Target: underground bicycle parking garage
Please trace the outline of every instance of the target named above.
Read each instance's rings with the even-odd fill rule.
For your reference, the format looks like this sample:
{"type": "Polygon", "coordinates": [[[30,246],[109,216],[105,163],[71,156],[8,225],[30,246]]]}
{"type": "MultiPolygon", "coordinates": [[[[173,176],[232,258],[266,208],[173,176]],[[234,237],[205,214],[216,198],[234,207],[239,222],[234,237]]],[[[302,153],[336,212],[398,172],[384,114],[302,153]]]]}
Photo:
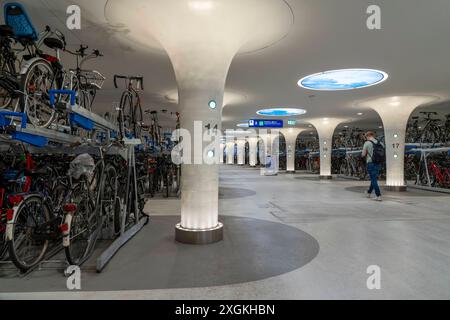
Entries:
{"type": "MultiPolygon", "coordinates": [[[[51,299],[274,300],[449,299],[450,285],[450,90],[450,41],[450,3],[436,0],[425,3],[414,0],[383,1],[263,0],[109,0],[87,1],[26,0],[1,2],[0,48],[0,299],[51,299]]],[[[198,304],[179,304],[172,315],[210,317],[221,308],[198,304]]],[[[244,316],[247,309],[277,316],[273,304],[252,305],[224,303],[224,312],[244,316]]]]}

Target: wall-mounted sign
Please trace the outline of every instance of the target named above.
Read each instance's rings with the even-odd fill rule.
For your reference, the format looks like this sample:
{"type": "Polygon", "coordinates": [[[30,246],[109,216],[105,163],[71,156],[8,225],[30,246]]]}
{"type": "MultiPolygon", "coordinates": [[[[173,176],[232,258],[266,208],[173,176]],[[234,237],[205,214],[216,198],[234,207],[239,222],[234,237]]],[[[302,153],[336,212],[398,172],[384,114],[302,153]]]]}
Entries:
{"type": "Polygon", "coordinates": [[[259,120],[255,119],[253,120],[249,120],[249,127],[252,128],[283,128],[283,120],[259,120]]]}
{"type": "Polygon", "coordinates": [[[296,120],[288,120],[288,125],[291,126],[295,126],[296,124],[296,120]]]}

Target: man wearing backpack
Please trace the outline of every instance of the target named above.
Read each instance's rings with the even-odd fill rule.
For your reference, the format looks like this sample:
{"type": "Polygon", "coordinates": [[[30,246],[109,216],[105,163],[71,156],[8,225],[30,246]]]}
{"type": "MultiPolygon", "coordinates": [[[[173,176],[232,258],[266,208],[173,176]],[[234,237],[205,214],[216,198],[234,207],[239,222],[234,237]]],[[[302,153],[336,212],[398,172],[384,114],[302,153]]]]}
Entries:
{"type": "Polygon", "coordinates": [[[367,192],[367,197],[370,198],[373,191],[375,191],[376,195],[375,201],[382,201],[381,196],[381,191],[379,187],[377,179],[380,171],[381,166],[385,160],[385,150],[383,144],[377,140],[374,132],[370,131],[365,134],[366,141],[363,147],[362,156],[366,158],[367,167],[371,182],[370,188],[367,192]]]}

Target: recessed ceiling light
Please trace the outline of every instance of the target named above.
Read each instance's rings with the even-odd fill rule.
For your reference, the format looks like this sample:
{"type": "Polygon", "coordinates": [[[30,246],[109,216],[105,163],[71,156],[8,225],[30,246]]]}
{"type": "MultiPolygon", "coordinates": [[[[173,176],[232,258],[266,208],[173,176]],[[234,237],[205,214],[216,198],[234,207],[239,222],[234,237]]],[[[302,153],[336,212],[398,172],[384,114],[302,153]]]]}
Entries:
{"type": "Polygon", "coordinates": [[[303,109],[293,108],[270,108],[268,109],[264,109],[257,111],[257,114],[263,116],[286,117],[297,116],[306,114],[308,112],[307,111],[303,109]]]}
{"type": "Polygon", "coordinates": [[[383,129],[383,126],[379,126],[379,129],[383,129]]]}
{"type": "Polygon", "coordinates": [[[356,114],[359,116],[362,116],[364,114],[360,112],[356,114]]]}
{"type": "Polygon", "coordinates": [[[213,5],[213,4],[211,1],[207,0],[198,0],[194,1],[190,1],[189,3],[189,7],[194,10],[199,11],[204,11],[212,9],[213,5]]]}
{"type": "Polygon", "coordinates": [[[217,106],[217,104],[215,100],[212,100],[208,102],[208,106],[212,109],[215,109],[217,106]]]}
{"type": "Polygon", "coordinates": [[[370,69],[342,69],[340,70],[331,70],[307,76],[298,81],[298,85],[303,88],[311,90],[328,91],[337,91],[359,89],[379,84],[388,79],[388,74],[382,71],[370,69]]]}

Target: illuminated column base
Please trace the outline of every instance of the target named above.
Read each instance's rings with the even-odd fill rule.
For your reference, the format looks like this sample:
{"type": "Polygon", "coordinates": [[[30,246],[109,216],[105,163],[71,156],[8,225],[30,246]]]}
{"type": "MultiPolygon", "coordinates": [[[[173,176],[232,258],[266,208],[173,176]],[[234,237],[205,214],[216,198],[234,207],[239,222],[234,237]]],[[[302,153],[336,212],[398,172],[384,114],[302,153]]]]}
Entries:
{"type": "Polygon", "coordinates": [[[219,223],[216,227],[210,229],[198,230],[186,229],[181,226],[181,224],[177,224],[175,228],[175,238],[178,242],[197,245],[208,244],[214,243],[223,240],[223,224],[219,223]]]}

